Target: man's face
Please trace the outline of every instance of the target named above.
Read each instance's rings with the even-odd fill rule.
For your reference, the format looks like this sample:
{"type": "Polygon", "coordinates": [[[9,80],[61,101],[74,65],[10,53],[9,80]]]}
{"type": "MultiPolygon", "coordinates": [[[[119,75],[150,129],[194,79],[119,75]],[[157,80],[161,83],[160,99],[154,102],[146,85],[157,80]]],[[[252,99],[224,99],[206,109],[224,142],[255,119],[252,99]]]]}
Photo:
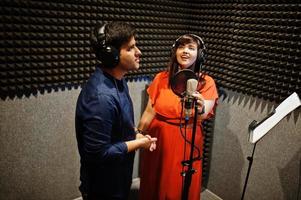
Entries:
{"type": "Polygon", "coordinates": [[[122,45],[120,49],[120,60],[118,65],[125,71],[127,71],[134,70],[139,68],[139,64],[140,60],[141,52],[136,45],[136,42],[134,37],[132,37],[129,42],[122,45]]]}

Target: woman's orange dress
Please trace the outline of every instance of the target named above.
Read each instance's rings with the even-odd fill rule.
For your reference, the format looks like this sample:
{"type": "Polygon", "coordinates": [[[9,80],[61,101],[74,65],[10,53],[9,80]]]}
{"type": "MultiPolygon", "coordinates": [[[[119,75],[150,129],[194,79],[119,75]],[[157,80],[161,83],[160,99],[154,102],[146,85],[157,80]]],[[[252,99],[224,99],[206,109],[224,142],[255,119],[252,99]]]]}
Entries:
{"type": "MultiPolygon", "coordinates": [[[[148,134],[158,138],[157,143],[157,148],[154,152],[142,151],[140,176],[141,180],[140,185],[139,200],[180,200],[181,198],[184,177],[180,176],[183,169],[181,162],[189,159],[190,151],[190,145],[186,142],[186,148],[184,148],[185,141],[180,131],[180,118],[182,109],[180,97],[176,96],[168,86],[168,72],[162,72],[157,74],[147,91],[153,107],[156,113],[156,116],[151,123],[148,130],[148,134]]],[[[200,200],[202,172],[202,164],[201,159],[197,161],[193,162],[193,168],[197,170],[192,176],[192,180],[189,189],[189,200],[200,200]]],[[[216,100],[218,96],[214,80],[209,76],[205,76],[206,83],[204,87],[199,91],[205,99],[212,100],[216,100]]],[[[200,154],[202,157],[203,137],[200,126],[197,126],[195,141],[195,145],[200,149],[200,154]]],[[[192,126],[187,126],[186,133],[186,137],[191,141],[192,126]]],[[[198,155],[197,150],[194,150],[194,156],[198,155]]],[[[182,128],[183,132],[184,134],[184,128],[182,128]]]]}

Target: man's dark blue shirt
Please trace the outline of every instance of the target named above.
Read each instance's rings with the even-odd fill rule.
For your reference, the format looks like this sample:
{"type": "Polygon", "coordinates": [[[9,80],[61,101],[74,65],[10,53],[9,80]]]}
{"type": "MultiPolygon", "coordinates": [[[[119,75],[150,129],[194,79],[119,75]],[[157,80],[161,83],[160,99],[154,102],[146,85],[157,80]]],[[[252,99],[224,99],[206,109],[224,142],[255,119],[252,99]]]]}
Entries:
{"type": "Polygon", "coordinates": [[[80,189],[82,193],[91,194],[104,199],[126,199],[131,185],[134,155],[134,152],[128,154],[125,142],[126,141],[135,139],[133,105],[129,93],[127,85],[124,79],[118,80],[96,66],[96,70],[89,79],[87,83],[82,89],[77,101],[75,125],[76,123],[76,134],[81,161],[80,178],[81,182],[80,189]]]}

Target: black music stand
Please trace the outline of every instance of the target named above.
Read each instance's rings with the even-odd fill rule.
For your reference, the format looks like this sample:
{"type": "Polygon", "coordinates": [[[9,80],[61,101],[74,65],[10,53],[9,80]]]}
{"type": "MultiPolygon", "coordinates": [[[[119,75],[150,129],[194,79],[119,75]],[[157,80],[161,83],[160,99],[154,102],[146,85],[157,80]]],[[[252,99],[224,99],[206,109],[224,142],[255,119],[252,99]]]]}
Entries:
{"type": "Polygon", "coordinates": [[[277,108],[262,120],[260,122],[254,121],[250,123],[249,128],[249,141],[254,144],[253,148],[252,155],[247,157],[247,159],[249,162],[248,169],[246,177],[242,194],[241,199],[242,200],[244,199],[245,194],[249,176],[253,162],[253,159],[257,142],[265,135],[282,119],[288,114],[297,108],[301,105],[301,101],[297,93],[293,92],[295,93],[292,94],[281,103],[279,105],[277,108]]]}

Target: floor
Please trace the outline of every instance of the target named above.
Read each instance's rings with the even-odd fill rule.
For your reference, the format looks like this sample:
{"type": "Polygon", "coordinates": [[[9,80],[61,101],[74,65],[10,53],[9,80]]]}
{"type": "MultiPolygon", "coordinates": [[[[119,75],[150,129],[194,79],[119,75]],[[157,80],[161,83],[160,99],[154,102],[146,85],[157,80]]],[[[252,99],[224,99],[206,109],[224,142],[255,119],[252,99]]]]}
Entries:
{"type": "MultiPolygon", "coordinates": [[[[138,200],[138,194],[140,182],[139,178],[137,179],[133,179],[132,187],[131,189],[131,193],[129,197],[129,200],[138,200]]],[[[201,196],[201,200],[222,200],[222,199],[213,193],[209,190],[205,189],[206,190],[202,191],[201,196]]]]}
{"type": "MultiPolygon", "coordinates": [[[[133,179],[132,187],[131,188],[131,192],[128,200],[138,200],[138,194],[140,182],[139,178],[135,179],[133,179]]],[[[213,193],[209,190],[205,189],[201,194],[201,200],[222,200],[222,199],[213,193]]],[[[80,197],[75,199],[73,200],[82,200],[82,198],[80,197]]]]}

